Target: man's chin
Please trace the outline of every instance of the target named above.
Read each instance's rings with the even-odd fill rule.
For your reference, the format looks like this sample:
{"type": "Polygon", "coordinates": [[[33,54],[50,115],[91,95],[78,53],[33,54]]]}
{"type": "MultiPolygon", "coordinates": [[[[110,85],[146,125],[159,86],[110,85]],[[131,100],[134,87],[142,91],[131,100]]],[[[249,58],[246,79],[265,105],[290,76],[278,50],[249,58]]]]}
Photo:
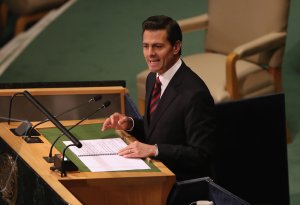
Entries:
{"type": "Polygon", "coordinates": [[[158,72],[159,70],[159,68],[157,67],[149,66],[148,64],[148,70],[151,72],[158,72]]]}

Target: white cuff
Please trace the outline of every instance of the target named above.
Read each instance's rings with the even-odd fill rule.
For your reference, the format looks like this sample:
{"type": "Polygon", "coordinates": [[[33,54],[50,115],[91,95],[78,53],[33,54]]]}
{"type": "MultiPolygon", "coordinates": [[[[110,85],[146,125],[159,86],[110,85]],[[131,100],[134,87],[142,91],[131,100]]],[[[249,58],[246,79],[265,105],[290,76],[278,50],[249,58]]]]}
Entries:
{"type": "Polygon", "coordinates": [[[156,148],[154,157],[157,157],[159,154],[159,152],[157,144],[155,144],[155,146],[156,148]]]}
{"type": "Polygon", "coordinates": [[[134,127],[134,121],[132,117],[127,117],[131,119],[132,123],[132,127],[129,129],[125,131],[132,131],[134,127]]]}

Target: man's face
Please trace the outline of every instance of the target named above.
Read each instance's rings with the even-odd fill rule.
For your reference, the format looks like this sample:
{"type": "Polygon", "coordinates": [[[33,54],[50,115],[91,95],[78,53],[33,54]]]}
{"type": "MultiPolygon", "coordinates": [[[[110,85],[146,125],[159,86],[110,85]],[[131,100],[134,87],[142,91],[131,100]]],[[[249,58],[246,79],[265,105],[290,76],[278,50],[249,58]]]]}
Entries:
{"type": "Polygon", "coordinates": [[[149,69],[152,72],[156,72],[160,74],[164,73],[165,72],[175,64],[179,57],[179,55],[178,54],[181,46],[181,42],[180,41],[176,42],[174,46],[173,47],[167,39],[167,34],[166,30],[145,30],[143,34],[143,53],[149,69]]]}

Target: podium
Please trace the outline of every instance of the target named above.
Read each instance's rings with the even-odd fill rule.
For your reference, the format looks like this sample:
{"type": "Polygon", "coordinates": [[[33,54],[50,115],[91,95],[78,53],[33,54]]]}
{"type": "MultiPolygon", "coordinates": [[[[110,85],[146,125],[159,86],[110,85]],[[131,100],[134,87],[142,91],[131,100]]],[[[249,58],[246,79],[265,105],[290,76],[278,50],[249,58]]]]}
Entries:
{"type": "MultiPolygon", "coordinates": [[[[10,200],[15,202],[15,204],[30,204],[37,203],[50,204],[86,204],[91,205],[96,204],[111,205],[118,204],[143,205],[152,204],[165,204],[169,193],[175,182],[175,175],[159,161],[150,161],[159,171],[125,171],[103,172],[68,172],[66,177],[61,177],[60,172],[56,171],[51,171],[50,168],[53,164],[47,163],[42,157],[48,156],[51,144],[42,134],[40,137],[43,143],[31,144],[26,143],[22,138],[14,135],[10,129],[16,128],[21,122],[12,122],[9,126],[7,122],[0,122],[0,154],[8,166],[12,164],[16,161],[16,165],[12,165],[1,181],[9,180],[7,186],[11,195],[2,193],[2,200],[6,202],[10,200]],[[35,187],[25,183],[32,183],[32,180],[40,185],[35,187]],[[20,174],[18,171],[27,172],[28,178],[25,173],[20,174]],[[29,181],[30,178],[34,179],[29,181]],[[32,197],[27,197],[25,195],[32,197]]],[[[65,95],[63,89],[51,89],[33,89],[29,91],[36,95],[53,95],[58,94],[65,95]]],[[[91,90],[101,93],[103,91],[89,88],[76,88],[72,94],[76,93],[91,94],[91,90]]],[[[78,120],[64,120],[60,122],[65,126],[70,126],[76,123],[78,120]]],[[[125,132],[118,132],[115,134],[130,140],[131,137],[125,132]]],[[[98,119],[87,120],[85,124],[98,123],[104,118],[98,119]]],[[[39,126],[39,128],[53,127],[52,123],[48,122],[39,126]]],[[[114,93],[118,96],[123,97],[124,89],[120,88],[119,92],[114,93]]],[[[121,99],[119,108],[121,112],[124,112],[123,99],[121,99]]],[[[55,147],[52,154],[60,153],[55,147]]],[[[104,94],[112,93],[106,88],[104,94]]],[[[10,96],[15,90],[9,92],[5,91],[10,96]]],[[[69,88],[64,91],[71,92],[69,88]]],[[[31,122],[34,124],[38,122],[31,122]]]]}

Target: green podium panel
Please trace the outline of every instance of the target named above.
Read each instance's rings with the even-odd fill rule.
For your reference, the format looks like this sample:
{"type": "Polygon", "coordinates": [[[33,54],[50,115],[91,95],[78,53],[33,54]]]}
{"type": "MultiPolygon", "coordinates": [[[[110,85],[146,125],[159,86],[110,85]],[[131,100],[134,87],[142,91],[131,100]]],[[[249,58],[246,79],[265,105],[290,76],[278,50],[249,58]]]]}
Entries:
{"type": "MultiPolygon", "coordinates": [[[[114,130],[109,130],[104,132],[100,131],[102,126],[102,122],[98,124],[93,124],[81,125],[74,128],[70,131],[78,140],[97,139],[115,138],[120,136],[116,134],[114,130]]],[[[48,141],[52,143],[61,135],[61,131],[59,129],[55,128],[42,128],[44,129],[39,129],[39,131],[48,141]]],[[[66,150],[66,157],[74,163],[79,169],[79,171],[84,172],[88,172],[90,171],[80,160],[74,153],[69,150],[66,150]]],[[[55,148],[61,152],[62,153],[66,146],[65,145],[62,141],[66,141],[70,140],[65,136],[63,136],[59,138],[55,144],[55,148]]],[[[147,169],[146,171],[149,172],[157,172],[161,171],[152,163],[146,160],[144,160],[151,169],[147,169]]],[[[140,171],[144,171],[146,170],[130,170],[136,172],[140,171]]],[[[69,128],[71,127],[66,127],[69,128]]]]}

